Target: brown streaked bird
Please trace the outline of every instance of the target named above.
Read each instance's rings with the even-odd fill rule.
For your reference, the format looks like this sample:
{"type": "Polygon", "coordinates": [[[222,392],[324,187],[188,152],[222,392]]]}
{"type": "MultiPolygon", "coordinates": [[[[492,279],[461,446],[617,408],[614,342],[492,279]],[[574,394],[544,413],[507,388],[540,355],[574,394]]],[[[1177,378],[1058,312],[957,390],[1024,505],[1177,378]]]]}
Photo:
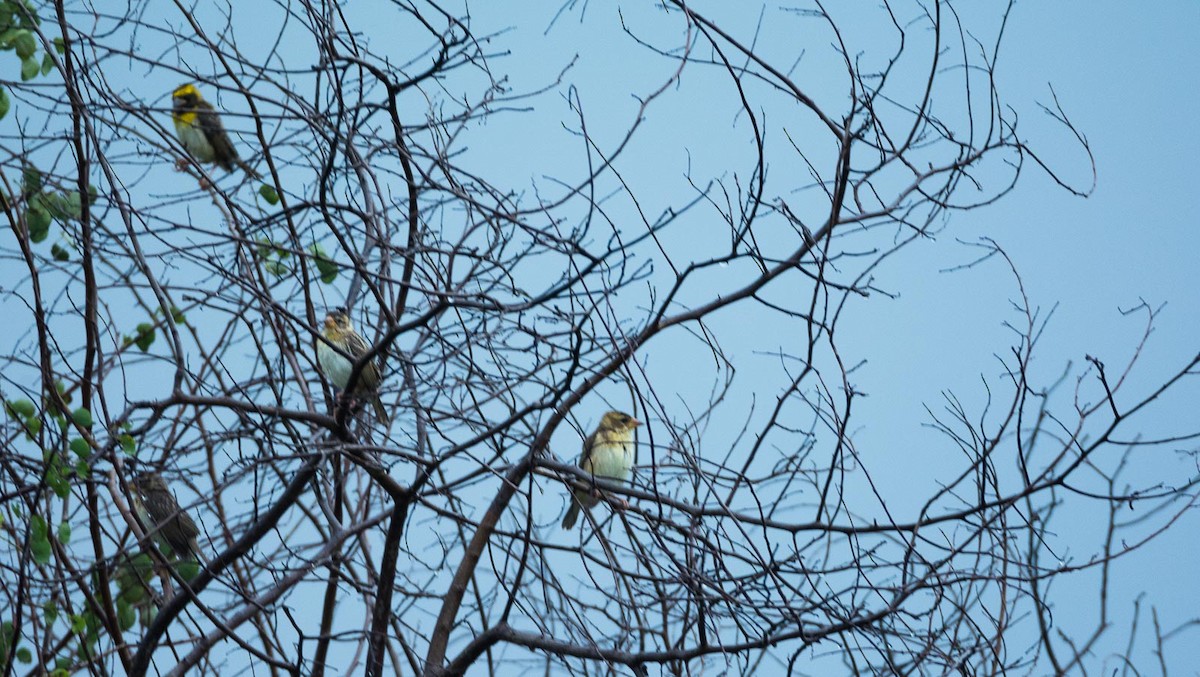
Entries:
{"type": "MultiPolygon", "coordinates": [[[[371,346],[356,332],[346,312],[339,307],[330,311],[325,319],[321,336],[326,340],[318,340],[317,345],[318,364],[325,375],[339,390],[345,390],[350,380],[355,362],[370,351],[371,346]]],[[[386,426],[391,421],[377,394],[377,389],[382,379],[379,364],[373,359],[363,365],[356,382],[353,395],[362,395],[371,402],[378,421],[386,426]]]]}
{"type": "Polygon", "coordinates": [[[151,535],[170,546],[174,558],[183,558],[199,554],[196,538],[199,534],[199,530],[195,522],[182,510],[170,489],[161,476],[153,472],[144,472],[135,479],[135,485],[140,495],[140,511],[143,522],[152,531],[151,535]]]}
{"type": "Polygon", "coordinates": [[[201,163],[211,163],[231,172],[236,166],[241,168],[253,179],[262,178],[247,164],[241,160],[213,106],[204,99],[194,84],[188,83],[177,88],[172,95],[173,106],[172,117],[181,144],[194,159],[201,163]]]}
{"type": "MultiPolygon", "coordinates": [[[[598,426],[585,440],[578,466],[593,476],[622,481],[628,480],[634,461],[634,431],[642,423],[630,415],[619,411],[610,411],[603,416],[598,426]]],[[[561,524],[564,529],[573,528],[579,516],[581,506],[590,509],[600,501],[595,493],[581,489],[574,489],[571,505],[561,524]]]]}

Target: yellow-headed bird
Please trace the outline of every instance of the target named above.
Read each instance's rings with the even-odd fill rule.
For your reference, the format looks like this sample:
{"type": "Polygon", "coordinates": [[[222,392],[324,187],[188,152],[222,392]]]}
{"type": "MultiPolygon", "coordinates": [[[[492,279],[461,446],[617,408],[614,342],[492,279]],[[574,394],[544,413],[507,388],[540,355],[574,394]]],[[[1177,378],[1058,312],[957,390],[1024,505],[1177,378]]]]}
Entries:
{"type": "MultiPolygon", "coordinates": [[[[579,463],[580,468],[594,476],[621,481],[627,481],[634,462],[634,431],[642,423],[630,415],[616,411],[610,411],[603,416],[598,426],[585,440],[579,463]]],[[[581,506],[589,509],[599,503],[599,498],[591,492],[575,488],[571,505],[561,524],[564,529],[572,529],[579,515],[581,506]]]]}
{"type": "Polygon", "coordinates": [[[202,96],[194,84],[188,83],[177,88],[172,95],[173,105],[172,118],[180,141],[189,154],[200,163],[211,163],[232,172],[235,166],[240,167],[253,179],[260,178],[257,172],[240,159],[215,109],[202,96]]]}

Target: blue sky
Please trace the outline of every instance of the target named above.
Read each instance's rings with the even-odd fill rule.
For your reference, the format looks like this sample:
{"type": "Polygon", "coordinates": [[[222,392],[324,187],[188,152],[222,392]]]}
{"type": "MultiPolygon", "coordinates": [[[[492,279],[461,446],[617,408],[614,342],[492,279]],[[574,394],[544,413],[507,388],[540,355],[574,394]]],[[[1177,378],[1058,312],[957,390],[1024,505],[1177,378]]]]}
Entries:
{"type": "MultiPolygon", "coordinates": [[[[1064,191],[1031,162],[1014,191],[994,206],[953,215],[938,238],[911,247],[879,268],[880,285],[899,297],[849,305],[842,346],[867,365],[855,374],[855,385],[871,395],[858,403],[855,438],[873,477],[894,506],[918,503],[956,453],[945,437],[929,429],[926,407],[942,415],[948,391],[975,408],[985,401],[984,378],[995,387],[1015,336],[1002,323],[1021,319],[1010,309],[1021,290],[1005,262],[997,257],[974,269],[944,272],[979,257],[979,238],[992,237],[1010,257],[1033,309],[1042,319],[1053,313],[1040,340],[1032,372],[1046,385],[1073,365],[1065,399],[1091,354],[1115,370],[1130,360],[1146,326],[1146,313],[1122,314],[1144,302],[1161,311],[1122,397],[1136,398],[1196,355],[1200,276],[1195,265],[1200,203],[1192,175],[1200,144],[1191,116],[1200,87],[1200,51],[1193,33],[1200,24],[1200,4],[1179,2],[1143,3],[1019,3],[1011,14],[996,77],[1002,98],[1020,112],[1020,132],[1063,179],[1084,190],[1092,183],[1091,166],[1070,132],[1036,106],[1054,106],[1054,93],[1095,156],[1096,186],[1086,200],[1064,191]]],[[[606,122],[621,130],[637,104],[626,93],[647,91],[669,74],[671,63],[651,60],[621,38],[612,7],[590,3],[586,21],[570,14],[542,38],[538,17],[475,15],[481,25],[518,25],[511,71],[514,84],[550,77],[555,62],[544,54],[580,53],[579,65],[566,77],[593,114],[590,127],[602,140],[606,122]]],[[[678,97],[650,110],[643,136],[619,168],[642,190],[644,210],[653,215],[677,193],[689,167],[696,176],[730,175],[749,166],[747,123],[732,106],[713,105],[728,82],[718,73],[694,69],[683,76],[678,97]]],[[[1195,511],[1189,511],[1164,535],[1113,565],[1112,630],[1095,650],[1098,662],[1124,646],[1135,598],[1156,606],[1164,630],[1192,620],[1200,595],[1187,573],[1200,568],[1195,511]]],[[[820,65],[830,63],[827,34],[807,45],[805,23],[772,8],[759,39],[767,56],[803,51],[796,79],[831,98],[841,83],[820,65]]],[[[516,175],[538,180],[548,159],[574,156],[568,138],[545,120],[556,115],[555,105],[511,122],[520,132],[494,139],[516,175]]],[[[1102,540],[1103,504],[1082,500],[1057,515],[1055,548],[1065,560],[1086,561],[1102,540]]],[[[1193,441],[1136,455],[1128,476],[1135,486],[1170,485],[1196,475],[1193,441]]],[[[1065,631],[1082,633],[1095,614],[1097,569],[1055,583],[1057,621],[1065,631]]],[[[1139,423],[1151,438],[1195,431],[1197,387],[1188,383],[1139,423]]],[[[779,336],[755,327],[750,336],[724,336],[744,378],[767,384],[776,365],[751,354],[779,336]]],[[[659,359],[659,379],[673,378],[671,391],[706,393],[705,376],[680,366],[702,363],[703,350],[688,353],[672,344],[677,362],[659,359]]],[[[731,33],[750,41],[758,12],[709,5],[699,10],[732,25],[731,33]]],[[[868,55],[872,27],[854,24],[876,6],[834,6],[868,55]]],[[[1167,663],[1179,667],[1193,666],[1200,657],[1185,639],[1167,645],[1167,663]]],[[[1135,655],[1145,664],[1152,660],[1145,607],[1135,655]]],[[[635,32],[652,9],[633,3],[621,6],[635,32]]],[[[994,15],[975,30],[986,45],[997,27],[994,15]]],[[[795,168],[776,151],[771,172],[776,177],[795,168]]],[[[1081,390],[1094,403],[1099,395],[1092,372],[1081,390]]],[[[788,108],[761,104],[778,125],[788,108]]],[[[800,120],[792,129],[820,133],[800,120]]],[[[1135,507],[1120,516],[1124,520],[1141,517],[1135,507]]],[[[968,16],[983,10],[975,6],[960,9],[968,16]]],[[[571,125],[562,103],[556,113],[571,125]]]]}

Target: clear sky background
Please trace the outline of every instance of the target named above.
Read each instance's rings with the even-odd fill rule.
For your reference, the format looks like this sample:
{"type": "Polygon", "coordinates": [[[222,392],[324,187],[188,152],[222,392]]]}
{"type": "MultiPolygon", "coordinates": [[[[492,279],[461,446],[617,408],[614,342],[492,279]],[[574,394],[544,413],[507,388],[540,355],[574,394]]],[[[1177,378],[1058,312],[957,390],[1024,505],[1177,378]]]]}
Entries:
{"type": "MultiPolygon", "coordinates": [[[[1000,258],[969,270],[941,272],[976,259],[979,237],[993,238],[1010,256],[1032,305],[1043,317],[1052,312],[1032,370],[1046,385],[1072,364],[1064,402],[1091,354],[1113,369],[1129,361],[1146,325],[1146,313],[1122,314],[1143,302],[1161,310],[1125,396],[1140,396],[1200,351],[1200,275],[1195,262],[1200,242],[1200,197],[1193,176],[1200,140],[1192,115],[1200,95],[1200,3],[1022,2],[1012,12],[999,58],[998,89],[1005,102],[1020,111],[1020,133],[1065,180],[1082,189],[1091,185],[1091,167],[1068,131],[1036,106],[1058,101],[1093,150],[1096,168],[1095,189],[1086,200],[1064,191],[1030,162],[1015,190],[994,206],[954,215],[936,240],[916,244],[878,270],[879,284],[899,298],[852,305],[841,337],[847,353],[868,362],[855,376],[855,385],[871,395],[857,404],[855,439],[873,476],[895,507],[920,501],[943,465],[960,459],[945,437],[929,429],[927,407],[942,415],[949,391],[970,406],[980,407],[986,396],[982,379],[996,386],[1015,335],[1002,324],[1020,320],[1009,304],[1021,291],[1000,258]]],[[[566,76],[591,114],[590,129],[603,139],[606,122],[622,130],[637,103],[628,95],[662,81],[672,64],[649,57],[621,34],[615,9],[607,3],[588,3],[584,19],[570,12],[543,35],[547,23],[539,8],[475,7],[475,26],[516,27],[497,42],[514,50],[503,62],[516,88],[551,78],[564,54],[579,53],[579,64],[566,76]]],[[[649,110],[647,128],[618,167],[638,186],[649,215],[678,199],[684,174],[744,176],[750,164],[747,122],[731,100],[725,109],[711,103],[730,94],[725,76],[695,69],[684,75],[679,96],[649,110]]],[[[1198,618],[1200,594],[1192,575],[1200,569],[1199,518],[1193,509],[1164,534],[1113,566],[1112,629],[1094,649],[1098,660],[1124,650],[1135,599],[1144,604],[1135,653],[1141,667],[1155,664],[1147,607],[1155,605],[1164,632],[1198,618]]],[[[575,142],[546,122],[557,115],[570,126],[571,118],[562,102],[512,120],[513,135],[490,135],[484,142],[518,176],[539,184],[553,158],[578,159],[575,142]]],[[[796,80],[821,96],[843,91],[837,72],[821,72],[831,54],[829,35],[770,6],[759,39],[764,55],[788,66],[803,50],[796,80]]],[[[1102,541],[1105,507],[1081,501],[1059,515],[1055,533],[1063,560],[1085,561],[1102,541]]],[[[1128,478],[1144,487],[1183,481],[1196,475],[1195,440],[1136,456],[1128,478]]],[[[1065,632],[1081,633],[1095,623],[1097,569],[1055,583],[1055,620],[1065,632]]],[[[1140,424],[1154,438],[1195,431],[1200,393],[1192,383],[1140,424]]],[[[746,42],[752,39],[759,14],[753,3],[702,3],[695,6],[746,42]]],[[[877,16],[873,3],[832,3],[827,6],[869,57],[872,31],[886,26],[862,25],[859,16],[877,16]]],[[[757,331],[727,342],[743,375],[775,368],[755,361],[751,348],[764,349],[757,331]]],[[[1200,663],[1193,630],[1167,645],[1167,665],[1187,672],[1200,663]]],[[[993,9],[960,2],[959,11],[989,47],[997,26],[993,9]]],[[[707,389],[682,352],[663,369],[688,387],[707,389]]],[[[639,22],[653,11],[638,3],[620,3],[628,23],[641,37],[656,37],[639,22]]],[[[794,170],[778,151],[770,157],[772,177],[794,170]]],[[[756,100],[776,122],[793,111],[756,100]]],[[[1121,514],[1122,521],[1142,518],[1135,507],[1121,514]]],[[[1085,384],[1093,403],[1099,392],[1085,384]]]]}

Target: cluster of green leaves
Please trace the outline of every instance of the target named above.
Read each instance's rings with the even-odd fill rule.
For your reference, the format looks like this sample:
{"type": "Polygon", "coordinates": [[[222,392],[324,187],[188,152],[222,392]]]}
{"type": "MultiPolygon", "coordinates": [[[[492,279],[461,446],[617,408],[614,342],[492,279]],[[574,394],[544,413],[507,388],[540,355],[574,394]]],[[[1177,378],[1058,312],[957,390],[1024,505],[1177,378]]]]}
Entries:
{"type": "MultiPolygon", "coordinates": [[[[11,621],[5,621],[0,626],[0,665],[7,664],[10,653],[14,647],[15,631],[15,627],[11,621]]],[[[22,663],[27,664],[32,662],[32,656],[30,650],[26,647],[20,647],[16,649],[16,659],[22,663]]]]}
{"type": "Polygon", "coordinates": [[[157,609],[153,602],[155,593],[150,584],[154,574],[154,560],[149,554],[143,552],[136,555],[125,557],[119,564],[113,577],[118,590],[116,597],[118,623],[122,630],[126,631],[133,627],[138,613],[140,612],[143,624],[150,624],[157,609]]]}
{"type": "MultiPolygon", "coordinates": [[[[8,417],[18,422],[22,425],[26,438],[32,441],[38,436],[42,428],[42,417],[36,405],[30,399],[23,398],[4,401],[4,410],[8,417]]],[[[60,399],[66,404],[70,404],[73,398],[63,381],[56,381],[55,387],[60,399]]],[[[56,411],[49,411],[49,416],[58,423],[62,431],[67,429],[67,419],[56,411]]],[[[83,420],[89,421],[86,426],[90,426],[90,411],[80,408],[72,416],[78,415],[83,420]]]]}
{"type": "MultiPolygon", "coordinates": [[[[141,352],[145,353],[156,340],[156,329],[161,309],[156,309],[152,317],[153,321],[139,323],[135,329],[135,333],[123,336],[123,346],[136,345],[141,352]]],[[[178,326],[187,321],[183,311],[173,305],[169,310],[172,321],[178,326]]]]}
{"type": "MultiPolygon", "coordinates": [[[[58,191],[44,186],[42,172],[30,164],[22,172],[22,194],[25,200],[25,221],[30,242],[40,243],[48,237],[51,223],[55,221],[65,224],[69,221],[80,219],[85,198],[77,191],[58,191]]],[[[56,242],[51,249],[51,254],[56,260],[65,261],[70,260],[70,249],[56,242]]],[[[96,194],[96,188],[89,186],[89,195],[86,199],[90,202],[94,201],[96,194]]]]}
{"type": "MultiPolygon", "coordinates": [[[[148,625],[157,613],[157,591],[151,586],[155,576],[156,561],[149,553],[143,552],[134,555],[125,555],[120,558],[109,577],[116,587],[115,599],[118,625],[122,631],[129,631],[138,621],[140,615],[142,625],[148,625]]],[[[79,636],[78,658],[86,661],[97,654],[96,646],[105,630],[102,621],[91,609],[65,617],[70,632],[79,636]]],[[[30,549],[35,561],[41,564],[48,563],[52,550],[51,538],[55,538],[64,545],[70,541],[70,530],[66,524],[60,525],[56,534],[51,534],[47,522],[39,515],[31,515],[30,526],[31,540],[30,549]]],[[[10,621],[0,626],[0,665],[13,645],[15,630],[10,621]]],[[[185,581],[189,581],[199,574],[199,565],[194,559],[180,560],[175,566],[177,574],[185,581]]],[[[42,604],[43,617],[47,627],[51,627],[62,617],[58,606],[52,599],[42,604]]],[[[70,658],[60,657],[56,661],[53,675],[67,675],[72,662],[70,658]]],[[[19,662],[30,663],[33,657],[26,647],[16,649],[16,657],[19,662]]],[[[101,582],[98,572],[93,572],[91,579],[94,592],[99,589],[101,582]]]]}
{"type": "MultiPolygon", "coordinates": [[[[281,277],[292,271],[287,261],[292,257],[292,252],[273,243],[269,238],[259,237],[255,254],[257,259],[262,262],[263,267],[266,272],[277,277],[281,277]]],[[[337,263],[327,255],[319,244],[312,244],[307,251],[314,262],[320,280],[326,284],[331,284],[337,279],[340,269],[337,263]]]]}
{"type": "MultiPolygon", "coordinates": [[[[41,22],[31,0],[4,0],[0,5],[0,51],[14,51],[21,64],[20,75],[22,81],[28,81],[40,75],[48,75],[54,68],[54,59],[50,53],[44,51],[38,59],[39,36],[34,32],[41,22]]],[[[0,88],[0,120],[6,115],[12,106],[7,90],[0,88]]],[[[65,53],[65,44],[61,38],[53,38],[54,49],[60,54],[65,53]]]]}
{"type": "MultiPolygon", "coordinates": [[[[55,666],[54,670],[50,672],[51,677],[66,677],[71,674],[70,668],[72,664],[71,659],[66,656],[60,656],[55,661],[55,666]]],[[[48,601],[42,605],[43,612],[43,616],[48,627],[53,625],[59,617],[59,612],[56,604],[52,601],[48,601]]],[[[71,616],[72,627],[74,627],[76,618],[79,618],[79,626],[81,630],[75,631],[77,634],[86,628],[86,622],[82,617],[71,616]]],[[[82,647],[80,653],[84,653],[82,647]]]]}
{"type": "MultiPolygon", "coordinates": [[[[73,423],[89,430],[94,422],[91,412],[85,408],[77,408],[67,416],[62,414],[54,407],[43,406],[42,410],[28,398],[4,400],[4,410],[7,416],[20,424],[29,440],[34,441],[40,437],[44,421],[54,421],[62,433],[60,440],[72,439],[64,445],[80,457],[73,469],[76,476],[87,477],[90,469],[85,460],[90,454],[90,445],[81,437],[67,435],[73,423]]],[[[43,566],[48,565],[53,557],[55,540],[63,546],[69,545],[72,535],[70,522],[64,521],[54,527],[42,514],[34,513],[28,517],[29,553],[34,562],[43,566]]],[[[70,483],[72,471],[63,446],[50,445],[43,450],[44,466],[43,480],[46,486],[57,496],[64,499],[70,495],[70,483]]],[[[6,622],[0,630],[0,664],[4,664],[4,658],[13,647],[15,628],[6,622]]],[[[63,677],[70,674],[70,668],[73,662],[70,658],[61,657],[56,660],[50,674],[63,677]]],[[[48,624],[58,619],[58,606],[51,600],[42,605],[48,624]]],[[[60,401],[70,404],[72,398],[69,389],[60,381],[54,384],[60,401]]],[[[29,663],[34,659],[28,648],[18,647],[13,655],[18,662],[29,663]]],[[[19,505],[14,505],[11,514],[23,519],[24,512],[19,505]]],[[[86,629],[86,622],[81,618],[80,627],[86,629]]],[[[0,513],[0,525],[4,517],[0,513]]]]}
{"type": "Polygon", "coordinates": [[[33,402],[28,399],[18,399],[5,401],[5,411],[9,418],[13,419],[21,424],[27,439],[34,440],[40,432],[42,425],[41,419],[33,402]]]}
{"type": "Polygon", "coordinates": [[[48,522],[40,515],[35,513],[30,516],[30,550],[34,559],[38,564],[45,565],[49,563],[52,556],[53,550],[51,539],[56,539],[63,545],[68,545],[72,533],[69,523],[61,522],[55,532],[51,533],[48,522]]]}
{"type": "MultiPolygon", "coordinates": [[[[34,560],[43,566],[49,562],[53,552],[52,539],[56,539],[65,546],[69,542],[71,534],[69,525],[65,522],[60,525],[56,533],[52,534],[46,521],[41,515],[33,514],[30,518],[29,526],[30,540],[29,549],[34,560]]],[[[0,665],[6,664],[9,653],[20,639],[16,636],[16,629],[12,622],[7,621],[0,625],[0,665]]],[[[55,661],[53,670],[49,673],[55,677],[65,677],[70,674],[71,658],[61,657],[55,661]]],[[[48,601],[41,606],[48,626],[52,624],[59,618],[57,605],[52,601],[48,601]]],[[[16,647],[14,656],[18,662],[28,664],[33,661],[32,652],[25,646],[16,647]]],[[[86,628],[86,622],[80,618],[80,629],[86,628]]],[[[13,512],[18,516],[22,515],[18,507],[13,512]]],[[[81,645],[81,657],[84,649],[81,645]]]]}
{"type": "MultiPolygon", "coordinates": [[[[86,662],[96,655],[95,645],[99,640],[103,626],[99,618],[89,610],[79,614],[68,614],[65,619],[71,633],[78,636],[80,640],[77,652],[79,659],[86,662]]],[[[57,605],[52,601],[47,601],[42,605],[43,617],[47,627],[51,627],[62,617],[57,605]]],[[[50,673],[52,677],[65,677],[71,674],[72,659],[68,656],[59,656],[55,661],[55,669],[50,673]]]]}
{"type": "MultiPolygon", "coordinates": [[[[44,468],[43,481],[60,499],[69,496],[72,473],[79,478],[87,478],[91,472],[86,460],[91,454],[90,446],[84,438],[76,436],[71,438],[67,446],[78,458],[72,467],[66,454],[59,448],[49,446],[43,450],[44,468]]],[[[31,400],[26,399],[6,400],[4,406],[6,414],[21,425],[25,432],[27,439],[34,440],[42,429],[43,416],[31,400]]],[[[47,523],[39,515],[33,515],[31,523],[31,548],[35,561],[43,565],[49,562],[52,550],[49,542],[50,534],[47,523]]],[[[71,413],[71,421],[82,427],[90,429],[93,423],[91,412],[85,408],[78,408],[71,413]]],[[[45,415],[58,423],[59,429],[65,433],[70,425],[66,417],[53,410],[48,410],[45,415]]],[[[57,539],[65,545],[70,539],[71,528],[68,522],[62,522],[57,528],[57,539]]],[[[56,384],[61,398],[69,404],[70,396],[61,382],[56,384]]]]}

